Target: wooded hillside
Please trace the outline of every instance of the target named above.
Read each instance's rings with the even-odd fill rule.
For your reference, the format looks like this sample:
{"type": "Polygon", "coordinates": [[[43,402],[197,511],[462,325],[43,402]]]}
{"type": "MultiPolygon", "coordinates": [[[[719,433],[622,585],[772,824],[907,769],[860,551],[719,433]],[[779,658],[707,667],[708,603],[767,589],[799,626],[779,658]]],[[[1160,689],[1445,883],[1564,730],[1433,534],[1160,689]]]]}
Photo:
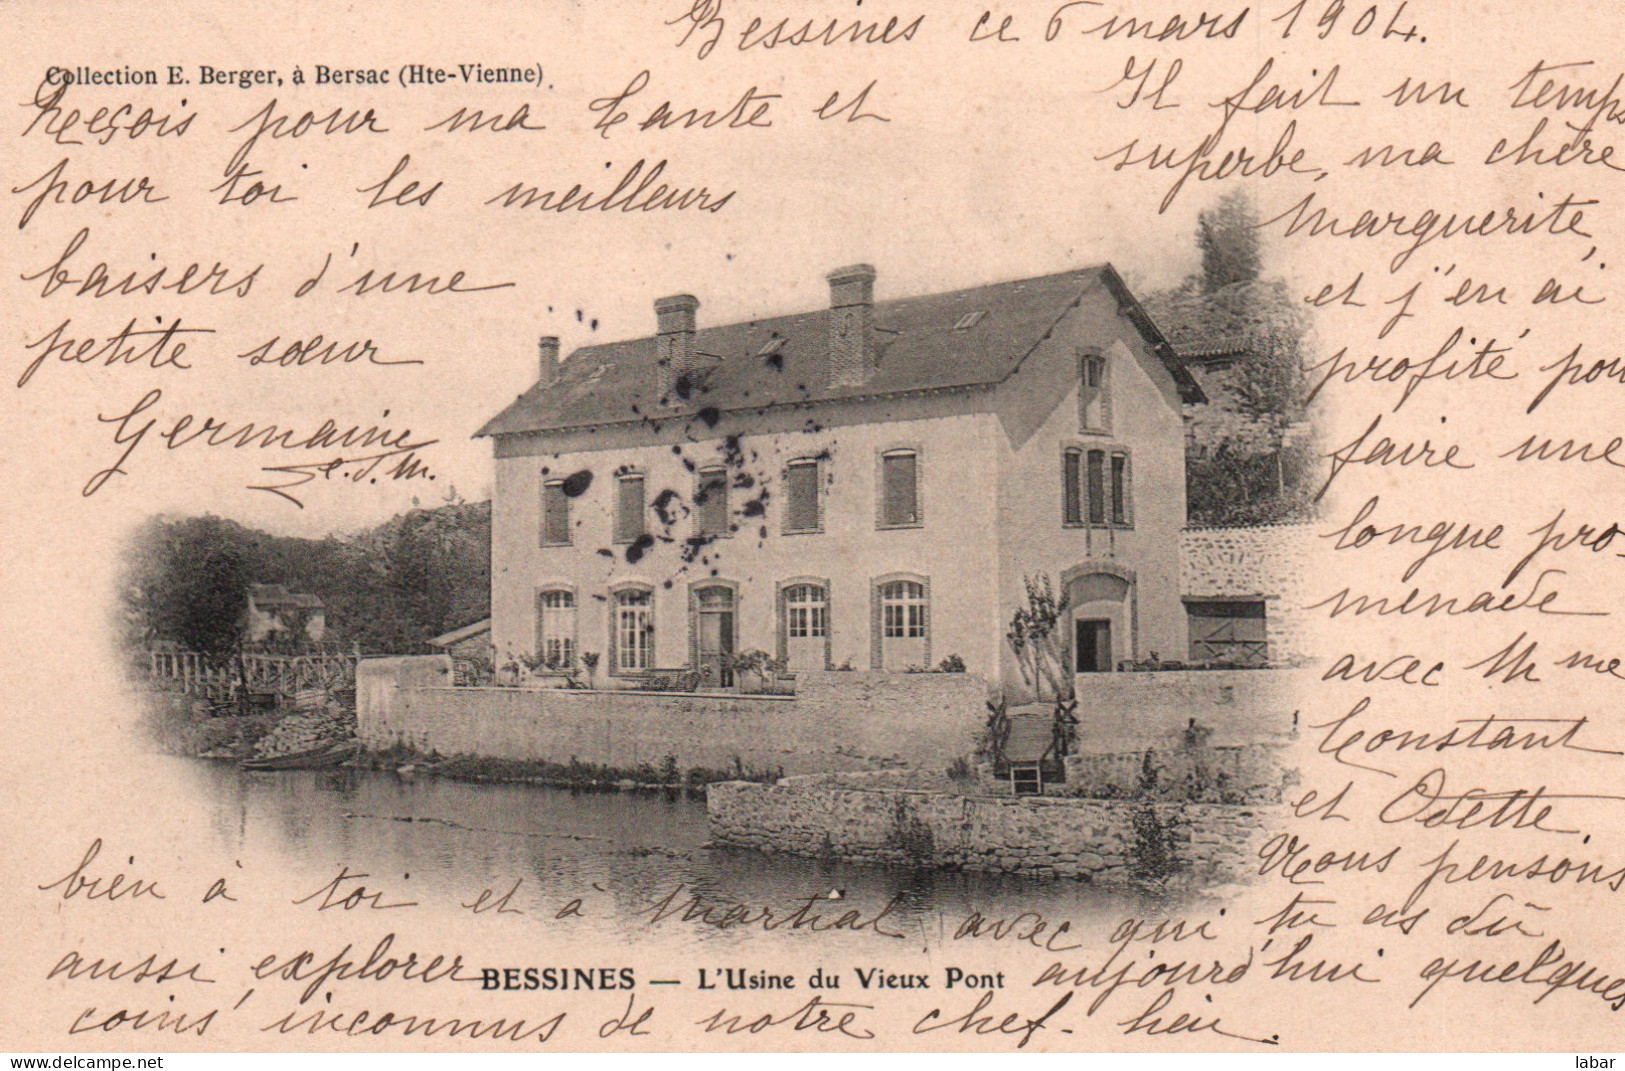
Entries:
{"type": "Polygon", "coordinates": [[[454,502],[431,509],[414,509],[374,528],[350,535],[313,539],[268,534],[219,517],[153,517],[134,534],[129,547],[122,597],[124,640],[133,648],[164,639],[207,654],[229,654],[239,634],[250,584],[282,584],[293,592],[314,594],[324,601],[328,642],[349,646],[358,643],[364,653],[421,653],[427,639],[489,615],[490,592],[490,502],[454,502]]]}

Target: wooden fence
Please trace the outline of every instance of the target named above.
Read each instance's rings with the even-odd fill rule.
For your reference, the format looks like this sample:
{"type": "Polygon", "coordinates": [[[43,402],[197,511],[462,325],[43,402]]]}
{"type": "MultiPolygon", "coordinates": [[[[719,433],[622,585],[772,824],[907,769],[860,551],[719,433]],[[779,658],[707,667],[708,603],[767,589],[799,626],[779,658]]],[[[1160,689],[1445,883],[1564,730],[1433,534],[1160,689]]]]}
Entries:
{"type": "Polygon", "coordinates": [[[211,667],[198,652],[171,649],[148,651],[148,675],[154,684],[214,701],[223,701],[234,697],[245,683],[248,695],[265,695],[292,699],[302,692],[354,689],[357,653],[329,651],[298,654],[278,654],[248,651],[211,667]]]}

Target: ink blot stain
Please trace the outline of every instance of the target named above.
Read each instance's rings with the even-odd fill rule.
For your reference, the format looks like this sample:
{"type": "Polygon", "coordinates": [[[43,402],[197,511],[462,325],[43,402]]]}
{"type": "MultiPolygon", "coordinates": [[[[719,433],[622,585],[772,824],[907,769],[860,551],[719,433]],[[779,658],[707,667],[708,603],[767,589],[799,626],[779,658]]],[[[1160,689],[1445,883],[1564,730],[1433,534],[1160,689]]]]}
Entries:
{"type": "Polygon", "coordinates": [[[643,534],[627,547],[624,553],[625,558],[628,564],[637,564],[654,545],[654,540],[649,534],[643,534]]]}

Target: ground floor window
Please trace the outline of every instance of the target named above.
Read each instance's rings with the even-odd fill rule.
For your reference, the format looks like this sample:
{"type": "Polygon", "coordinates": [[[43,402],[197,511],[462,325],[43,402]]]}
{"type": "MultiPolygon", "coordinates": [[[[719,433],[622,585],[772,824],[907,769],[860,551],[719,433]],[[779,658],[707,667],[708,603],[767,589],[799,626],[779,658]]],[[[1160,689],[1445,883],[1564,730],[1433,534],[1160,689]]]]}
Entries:
{"type": "Polygon", "coordinates": [[[789,638],[822,638],[827,635],[826,600],[824,588],[809,584],[798,584],[786,589],[785,596],[788,632],[789,638]]]}
{"type": "Polygon", "coordinates": [[[653,642],[654,622],[652,608],[653,594],[647,590],[624,590],[614,594],[614,616],[611,638],[613,646],[612,664],[618,672],[636,672],[648,670],[653,667],[653,642]]]}
{"type": "Polygon", "coordinates": [[[923,638],[926,634],[926,605],[924,585],[911,581],[893,581],[882,586],[881,597],[883,616],[883,637],[888,638],[923,638]]]}
{"type": "Polygon", "coordinates": [[[875,668],[891,671],[921,670],[929,668],[930,635],[929,590],[925,579],[893,579],[880,580],[875,587],[875,649],[873,661],[875,668]]]}
{"type": "Polygon", "coordinates": [[[824,669],[828,661],[828,642],[830,633],[828,591],[821,583],[800,582],[787,585],[781,592],[781,628],[784,642],[779,654],[791,672],[824,669]]]}
{"type": "Polygon", "coordinates": [[[552,669],[566,669],[574,666],[576,654],[576,605],[573,591],[555,589],[540,592],[538,596],[538,653],[545,667],[552,669]]]}

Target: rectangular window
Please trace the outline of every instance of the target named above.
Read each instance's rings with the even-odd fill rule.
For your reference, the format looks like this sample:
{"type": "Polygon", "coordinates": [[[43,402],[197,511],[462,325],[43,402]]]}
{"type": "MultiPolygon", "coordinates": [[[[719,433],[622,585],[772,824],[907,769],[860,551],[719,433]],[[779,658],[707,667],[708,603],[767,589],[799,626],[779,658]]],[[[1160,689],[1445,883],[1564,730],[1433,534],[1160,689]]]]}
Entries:
{"type": "Polygon", "coordinates": [[[726,469],[706,469],[699,472],[695,499],[697,534],[703,536],[727,535],[729,529],[728,483],[726,469]]]}
{"type": "Polygon", "coordinates": [[[783,595],[787,634],[790,639],[822,639],[828,635],[827,594],[823,586],[812,584],[796,584],[785,589],[783,595]]]}
{"type": "Polygon", "coordinates": [[[1078,525],[1083,523],[1081,486],[1082,478],[1082,451],[1075,449],[1068,449],[1063,454],[1063,524],[1078,525]]]}
{"type": "Polygon", "coordinates": [[[1087,456],[1087,483],[1088,517],[1089,523],[1095,525],[1105,525],[1107,514],[1105,464],[1106,456],[1103,451],[1091,450],[1087,456]]]}
{"type": "Polygon", "coordinates": [[[791,605],[787,609],[789,622],[788,629],[790,638],[823,638],[827,633],[824,606],[791,605]]]}
{"type": "Polygon", "coordinates": [[[920,639],[925,637],[927,632],[927,603],[924,585],[911,581],[893,581],[882,586],[880,590],[882,617],[882,637],[889,639],[920,639]]]}
{"type": "Polygon", "coordinates": [[[821,529],[819,462],[815,459],[791,461],[786,470],[786,494],[785,532],[815,532],[821,529]]]}
{"type": "Polygon", "coordinates": [[[543,483],[541,509],[542,513],[541,542],[543,546],[562,546],[571,544],[571,534],[569,500],[565,493],[564,480],[553,480],[543,483]]]}
{"type": "Polygon", "coordinates": [[[617,486],[617,510],[615,530],[615,541],[625,543],[633,542],[645,534],[645,512],[644,479],[643,475],[625,475],[619,478],[617,486]]]}
{"type": "Polygon", "coordinates": [[[1127,527],[1131,522],[1128,457],[1124,454],[1112,454],[1111,463],[1111,517],[1113,525],[1127,527]]]}
{"type": "Polygon", "coordinates": [[[882,456],[882,525],[888,527],[901,527],[919,524],[917,473],[917,455],[911,451],[899,451],[882,456]]]}
{"type": "Polygon", "coordinates": [[[1096,390],[1102,386],[1103,376],[1103,359],[1097,355],[1089,355],[1084,358],[1082,372],[1083,384],[1087,389],[1096,390]]]}

